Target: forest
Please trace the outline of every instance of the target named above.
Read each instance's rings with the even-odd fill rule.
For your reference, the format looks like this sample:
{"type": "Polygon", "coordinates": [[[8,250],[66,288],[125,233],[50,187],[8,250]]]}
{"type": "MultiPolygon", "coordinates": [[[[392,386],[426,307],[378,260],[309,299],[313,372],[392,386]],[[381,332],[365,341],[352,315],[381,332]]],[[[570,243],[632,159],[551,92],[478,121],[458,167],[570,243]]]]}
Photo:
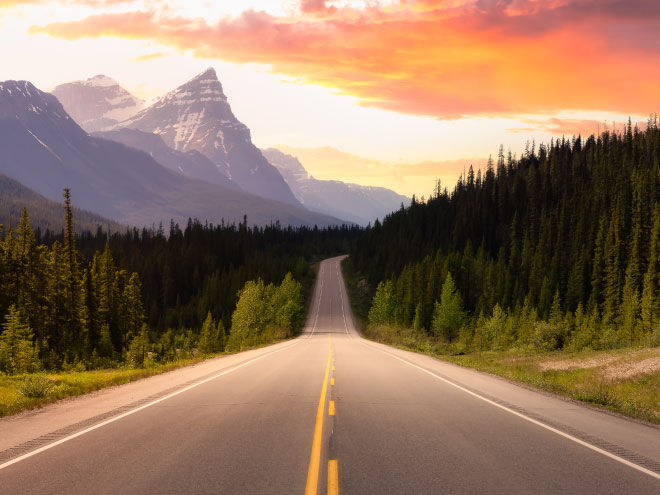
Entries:
{"type": "Polygon", "coordinates": [[[76,233],[70,191],[64,190],[64,229],[60,232],[33,230],[27,208],[23,212],[18,226],[0,230],[0,372],[12,374],[44,370],[93,369],[123,365],[144,366],[146,361],[167,362],[192,355],[238,350],[293,335],[300,330],[315,275],[309,264],[320,258],[348,250],[349,243],[359,235],[360,229],[354,227],[318,228],[283,228],[279,224],[249,228],[246,217],[240,225],[211,225],[190,219],[184,230],[172,222],[167,234],[162,227],[108,232],[99,227],[96,232],[76,233]]]}
{"type": "Polygon", "coordinates": [[[369,328],[383,327],[409,329],[445,343],[449,351],[461,353],[472,350],[520,348],[541,349],[602,349],[629,346],[660,345],[660,298],[658,272],[660,265],[660,129],[657,117],[651,117],[644,130],[628,123],[623,132],[604,131],[600,136],[564,138],[539,145],[529,144],[519,157],[500,149],[496,160],[490,159],[484,172],[471,169],[463,175],[451,193],[437,184],[434,194],[426,201],[416,200],[371,226],[355,244],[350,257],[352,266],[376,290],[369,316],[369,328]]]}

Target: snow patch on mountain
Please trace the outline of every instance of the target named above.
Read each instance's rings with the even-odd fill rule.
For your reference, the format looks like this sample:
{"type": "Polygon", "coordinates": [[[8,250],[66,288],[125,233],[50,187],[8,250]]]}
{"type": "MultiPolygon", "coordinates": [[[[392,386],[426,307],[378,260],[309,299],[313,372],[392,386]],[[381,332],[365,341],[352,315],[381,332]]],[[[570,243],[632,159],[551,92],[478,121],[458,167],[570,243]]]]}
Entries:
{"type": "Polygon", "coordinates": [[[114,79],[103,75],[98,75],[86,80],[68,83],[57,86],[53,93],[83,129],[89,132],[95,132],[129,118],[145,107],[145,102],[118,85],[114,79]]]}
{"type": "Polygon", "coordinates": [[[278,171],[262,155],[252,142],[250,130],[234,116],[215,70],[211,68],[166,94],[152,105],[124,121],[116,125],[112,129],[130,128],[159,135],[169,147],[181,152],[196,151],[203,154],[215,163],[219,172],[230,178],[246,191],[264,197],[299,206],[299,203],[278,171]]]}

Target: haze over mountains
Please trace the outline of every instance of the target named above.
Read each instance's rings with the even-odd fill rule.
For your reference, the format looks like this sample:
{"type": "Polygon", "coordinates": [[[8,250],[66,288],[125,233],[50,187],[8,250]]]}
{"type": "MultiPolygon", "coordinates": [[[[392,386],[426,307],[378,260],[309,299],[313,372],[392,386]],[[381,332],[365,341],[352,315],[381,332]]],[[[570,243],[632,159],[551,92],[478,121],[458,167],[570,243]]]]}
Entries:
{"type": "Polygon", "coordinates": [[[0,160],[0,171],[51,200],[60,201],[62,187],[71,187],[75,205],[120,222],[140,226],[169,221],[185,222],[189,217],[212,222],[240,222],[246,214],[250,224],[267,224],[278,220],[285,225],[324,225],[339,224],[346,220],[364,225],[397,209],[409,199],[386,189],[312,178],[296,158],[272,149],[262,152],[252,143],[250,131],[233,113],[214,70],[210,68],[148,106],[108,77],[99,75],[86,80],[58,85],[52,95],[41,91],[25,80],[0,82],[0,145],[4,147],[0,160]]]}
{"type": "Polygon", "coordinates": [[[318,180],[310,176],[297,157],[285,153],[275,148],[261,150],[263,154],[280,172],[298,200],[306,207],[313,211],[328,213],[339,218],[343,218],[364,226],[378,218],[382,219],[389,213],[399,208],[401,204],[408,205],[410,201],[408,197],[400,195],[389,189],[378,187],[371,187],[331,180],[318,180]]]}
{"type": "Polygon", "coordinates": [[[148,154],[115,142],[91,136],[76,124],[53,95],[41,91],[26,81],[6,81],[0,84],[0,165],[0,171],[51,200],[60,201],[63,187],[71,187],[75,205],[121,222],[139,226],[174,220],[183,224],[190,217],[211,222],[240,222],[245,214],[251,224],[266,224],[280,220],[281,224],[300,225],[328,225],[340,223],[338,219],[312,212],[301,207],[258,197],[236,189],[189,178],[164,167],[148,154]]]}
{"type": "MultiPolygon", "coordinates": [[[[64,230],[65,224],[61,201],[57,202],[48,199],[6,175],[0,174],[0,225],[7,227],[11,226],[17,228],[24,208],[27,208],[33,227],[40,228],[43,234],[47,229],[57,232],[64,230]]],[[[116,231],[125,231],[128,227],[94,213],[74,207],[75,227],[79,232],[86,231],[94,232],[100,224],[105,230],[116,231]]]]}

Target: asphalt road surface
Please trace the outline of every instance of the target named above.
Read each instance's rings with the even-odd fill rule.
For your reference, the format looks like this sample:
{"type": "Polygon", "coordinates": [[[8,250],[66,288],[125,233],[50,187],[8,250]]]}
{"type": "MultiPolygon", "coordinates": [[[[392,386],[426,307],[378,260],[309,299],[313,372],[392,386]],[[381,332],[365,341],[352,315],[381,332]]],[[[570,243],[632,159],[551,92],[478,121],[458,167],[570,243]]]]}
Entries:
{"type": "MultiPolygon", "coordinates": [[[[137,401],[139,387],[131,396],[133,404],[63,429],[0,454],[0,494],[322,494],[660,494],[660,430],[512,384],[497,378],[364,340],[355,330],[337,257],[322,263],[304,335],[299,338],[259,350],[214,360],[203,375],[137,401]]],[[[0,438],[18,438],[45,417],[62,422],[73,410],[49,409],[0,423],[0,438]]],[[[79,404],[102,400],[91,397],[79,404]]]]}

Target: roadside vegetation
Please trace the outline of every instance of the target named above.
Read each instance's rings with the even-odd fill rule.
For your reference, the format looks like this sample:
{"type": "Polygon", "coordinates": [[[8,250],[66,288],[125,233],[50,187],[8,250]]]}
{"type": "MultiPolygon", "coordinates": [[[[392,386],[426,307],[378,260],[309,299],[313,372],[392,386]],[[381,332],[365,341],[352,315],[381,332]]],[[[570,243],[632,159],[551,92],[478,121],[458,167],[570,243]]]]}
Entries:
{"type": "Polygon", "coordinates": [[[370,291],[365,279],[356,275],[347,259],[343,265],[354,314],[363,336],[374,341],[428,355],[459,365],[499,376],[529,386],[660,425],[660,347],[628,347],[601,350],[585,349],[576,350],[569,347],[561,350],[548,350],[545,344],[546,329],[539,331],[535,339],[527,344],[504,348],[488,344],[499,328],[505,328],[507,323],[512,324],[505,315],[498,315],[499,322],[482,320],[479,329],[466,330],[463,326],[463,340],[449,343],[442,337],[430,333],[421,328],[405,327],[379,322],[376,314],[383,301],[375,300],[372,306],[370,302],[370,291]]]}
{"type": "Polygon", "coordinates": [[[248,281],[239,293],[237,306],[232,317],[232,332],[228,335],[221,320],[215,321],[209,312],[199,332],[189,331],[183,334],[164,333],[157,342],[150,342],[146,326],[131,341],[121,363],[116,361],[108,363],[112,368],[88,370],[82,361],[57,372],[44,371],[31,344],[29,326],[20,320],[20,315],[14,310],[9,317],[0,340],[0,417],[41,406],[63,398],[80,395],[108,387],[127,383],[189,365],[225,353],[236,352],[277,342],[294,336],[301,330],[304,318],[303,287],[289,272],[278,286],[271,284],[265,285],[262,280],[248,281]]]}

